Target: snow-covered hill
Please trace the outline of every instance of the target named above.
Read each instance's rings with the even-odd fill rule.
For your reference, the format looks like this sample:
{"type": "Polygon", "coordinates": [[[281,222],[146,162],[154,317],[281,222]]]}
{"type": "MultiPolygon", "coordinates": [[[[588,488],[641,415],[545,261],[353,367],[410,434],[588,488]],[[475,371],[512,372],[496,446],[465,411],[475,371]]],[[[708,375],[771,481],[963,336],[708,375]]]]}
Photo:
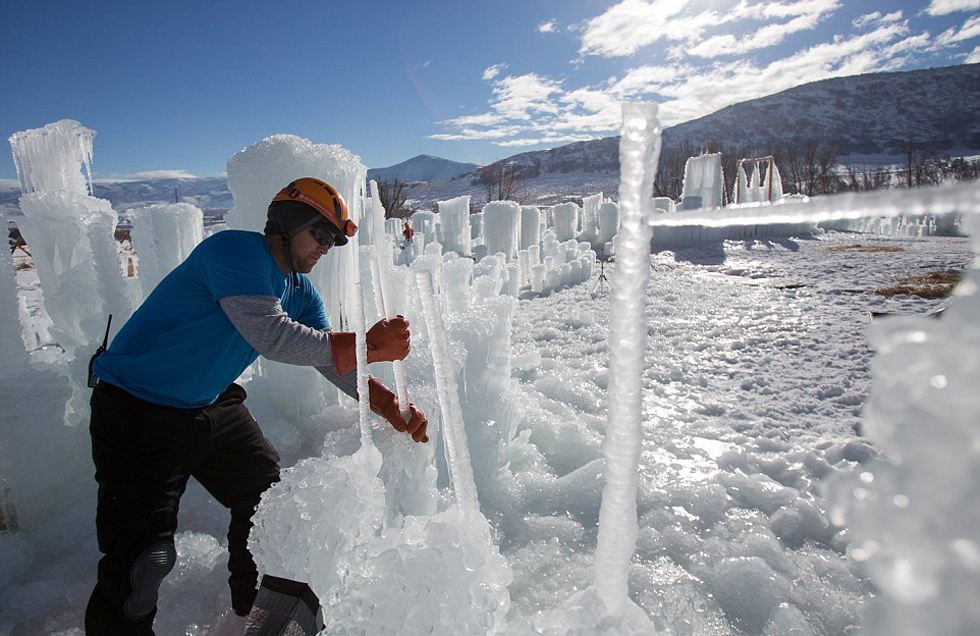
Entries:
{"type": "Polygon", "coordinates": [[[888,160],[901,159],[906,142],[933,143],[940,152],[953,155],[974,154],[980,149],[980,63],[902,72],[874,73],[831,79],[810,83],[769,96],[729,106],[710,115],[665,130],[665,143],[687,142],[696,147],[712,141],[730,146],[763,148],[767,143],[798,144],[812,140],[833,144],[841,156],[876,156],[888,160]]]}
{"type": "Polygon", "coordinates": [[[448,181],[460,175],[478,170],[480,166],[476,164],[457,162],[429,155],[419,155],[401,163],[381,168],[373,168],[368,170],[368,179],[380,181],[393,181],[397,179],[404,181],[422,181],[429,182],[448,181]]]}

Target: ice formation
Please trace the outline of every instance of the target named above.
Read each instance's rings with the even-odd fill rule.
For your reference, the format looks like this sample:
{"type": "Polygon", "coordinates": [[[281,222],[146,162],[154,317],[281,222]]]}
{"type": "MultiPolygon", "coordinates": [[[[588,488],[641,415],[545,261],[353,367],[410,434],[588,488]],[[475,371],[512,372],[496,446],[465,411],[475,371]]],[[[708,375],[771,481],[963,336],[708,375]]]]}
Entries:
{"type": "Polygon", "coordinates": [[[537,246],[540,241],[540,209],[534,206],[522,206],[521,211],[521,222],[520,249],[528,249],[533,246],[537,246]]]}
{"type": "Polygon", "coordinates": [[[742,160],[739,164],[736,182],[733,187],[732,200],[738,204],[772,201],[777,201],[783,197],[782,183],[778,168],[772,158],[742,160]],[[750,166],[751,172],[746,173],[746,166],[750,166]]]}
{"type": "Polygon", "coordinates": [[[701,208],[713,209],[721,207],[724,183],[723,179],[720,153],[712,153],[689,158],[686,163],[681,204],[682,208],[686,210],[701,208]]]}
{"type": "Polygon", "coordinates": [[[581,221],[581,228],[578,238],[583,241],[593,244],[597,243],[599,238],[598,234],[599,224],[599,210],[605,200],[601,192],[594,195],[583,197],[581,221]]]}
{"type": "MultiPolygon", "coordinates": [[[[850,528],[849,556],[860,564],[879,591],[865,609],[862,634],[898,636],[929,633],[956,634],[976,633],[980,626],[980,611],[975,600],[980,597],[980,499],[975,482],[980,469],[980,399],[977,394],[980,378],[980,270],[975,262],[955,291],[954,300],[939,320],[918,315],[880,320],[871,327],[870,340],[878,353],[872,365],[874,380],[866,407],[865,432],[885,454],[857,476],[839,477],[833,484],[838,496],[832,515],[835,523],[850,528]]],[[[970,216],[974,252],[980,255],[980,214],[970,216]]]]}
{"type": "Polygon", "coordinates": [[[470,200],[470,196],[463,196],[451,200],[438,202],[439,214],[439,226],[440,230],[439,241],[447,251],[453,251],[461,255],[469,255],[471,251],[470,226],[468,219],[470,200]]]}
{"type": "Polygon", "coordinates": [[[606,465],[606,481],[600,513],[596,561],[595,588],[610,614],[626,615],[632,605],[628,595],[628,572],[638,532],[636,517],[636,489],[640,447],[642,412],[641,377],[647,330],[643,318],[649,272],[650,234],[648,218],[652,213],[652,201],[647,193],[651,192],[660,150],[660,126],[656,116],[656,106],[648,104],[624,104],[620,151],[621,178],[620,187],[621,226],[617,241],[617,268],[612,283],[610,335],[610,405],[603,448],[606,465]]]}
{"type": "Polygon", "coordinates": [[[576,237],[580,208],[574,203],[569,202],[554,206],[551,210],[554,219],[553,224],[555,234],[558,241],[564,241],[572,239],[576,237]]]}
{"type": "Polygon", "coordinates": [[[108,314],[114,314],[120,326],[133,310],[117,258],[114,237],[117,217],[109,202],[89,196],[89,186],[82,174],[82,165],[89,174],[94,132],[71,120],[63,120],[41,128],[20,132],[11,136],[10,141],[22,188],[20,230],[31,247],[37,271],[45,290],[45,307],[54,322],[52,332],[69,358],[73,358],[79,348],[93,351],[102,338],[108,314]]]}
{"type": "Polygon", "coordinates": [[[516,259],[521,237],[522,211],[520,204],[510,201],[497,201],[486,204],[483,210],[484,217],[486,246],[488,254],[503,253],[508,261],[516,259]]]}
{"type": "Polygon", "coordinates": [[[37,129],[33,129],[16,133],[9,138],[14,156],[14,161],[23,194],[46,192],[71,192],[78,195],[90,195],[92,190],[91,166],[93,151],[93,141],[96,133],[73,120],[64,119],[37,129]]]}
{"type": "Polygon", "coordinates": [[[131,234],[134,249],[139,257],[139,280],[144,297],[148,296],[160,281],[173,269],[184,260],[203,238],[203,212],[195,206],[184,203],[160,204],[137,209],[131,212],[132,227],[131,234]]]}
{"type": "Polygon", "coordinates": [[[465,514],[473,514],[479,510],[471,463],[453,369],[450,360],[450,354],[441,315],[442,310],[438,307],[430,272],[418,272],[416,276],[427,332],[430,336],[430,345],[443,423],[442,430],[446,440],[447,456],[452,483],[458,505],[465,514]]]}

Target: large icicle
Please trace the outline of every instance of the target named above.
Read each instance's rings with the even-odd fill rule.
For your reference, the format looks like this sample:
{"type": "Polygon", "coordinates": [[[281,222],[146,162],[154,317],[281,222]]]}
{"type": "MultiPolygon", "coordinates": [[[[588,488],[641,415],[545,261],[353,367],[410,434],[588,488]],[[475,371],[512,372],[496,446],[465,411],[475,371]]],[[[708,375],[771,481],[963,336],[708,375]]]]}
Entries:
{"type": "Polygon", "coordinates": [[[435,368],[435,377],[443,424],[450,474],[459,506],[465,513],[478,512],[479,506],[466,437],[455,377],[449,361],[449,348],[441,310],[437,305],[431,275],[428,271],[416,272],[416,278],[435,368]]]}
{"type": "Polygon", "coordinates": [[[355,331],[356,358],[357,368],[357,381],[359,420],[362,449],[374,447],[371,433],[369,392],[369,383],[366,335],[366,327],[364,318],[362,288],[361,282],[357,281],[355,285],[353,316],[355,331]]]}
{"type": "MultiPolygon", "coordinates": [[[[391,255],[389,242],[383,228],[384,210],[381,206],[377,184],[373,179],[370,183],[372,204],[374,208],[371,212],[372,220],[376,226],[374,230],[377,280],[383,316],[388,319],[393,319],[396,315],[392,305],[392,298],[390,278],[391,255]]],[[[407,423],[410,417],[406,374],[403,361],[393,361],[393,368],[396,393],[402,416],[407,423]]]]}
{"type": "Polygon", "coordinates": [[[612,295],[610,305],[610,360],[608,417],[603,445],[606,483],[602,495],[595,565],[595,588],[610,613],[625,614],[630,603],[628,595],[628,573],[638,534],[636,499],[639,459],[642,443],[642,369],[647,337],[644,315],[648,277],[651,231],[648,221],[654,210],[651,196],[660,147],[660,129],[655,104],[624,104],[620,146],[621,179],[619,192],[621,227],[616,240],[617,266],[612,279],[612,295]]]}

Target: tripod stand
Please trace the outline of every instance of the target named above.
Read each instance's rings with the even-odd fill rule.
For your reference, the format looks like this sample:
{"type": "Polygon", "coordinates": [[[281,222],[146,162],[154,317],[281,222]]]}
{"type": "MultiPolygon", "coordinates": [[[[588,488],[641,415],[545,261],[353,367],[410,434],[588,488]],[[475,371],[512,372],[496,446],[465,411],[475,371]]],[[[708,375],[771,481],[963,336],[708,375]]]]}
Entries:
{"type": "Polygon", "coordinates": [[[604,269],[605,261],[599,261],[600,265],[600,271],[598,279],[592,289],[591,294],[594,297],[599,294],[605,293],[605,287],[609,280],[607,275],[605,274],[604,269]]]}

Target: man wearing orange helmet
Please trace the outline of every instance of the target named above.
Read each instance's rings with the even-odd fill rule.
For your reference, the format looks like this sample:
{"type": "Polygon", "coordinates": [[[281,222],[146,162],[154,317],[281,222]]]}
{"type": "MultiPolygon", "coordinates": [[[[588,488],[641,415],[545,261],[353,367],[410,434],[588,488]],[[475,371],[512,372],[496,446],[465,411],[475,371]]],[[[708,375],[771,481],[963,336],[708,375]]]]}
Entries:
{"type": "MultiPolygon", "coordinates": [[[[97,533],[102,557],[85,620],[87,635],[152,634],[159,586],[177,562],[174,541],[179,500],[191,475],[231,512],[228,538],[230,585],[235,613],[247,616],[257,592],[257,568],[246,546],[253,513],[262,493],[279,478],[278,455],[244,405],[246,392],[233,381],[259,356],[291,364],[312,366],[347,394],[357,398],[354,333],[330,332],[319,294],[305,275],[332,246],[346,244],[357,230],[339,193],[325,182],[305,176],[282,189],[270,205],[264,233],[228,230],[208,237],[158,285],[92,366],[95,386],[92,398],[91,434],[98,492],[97,533]]],[[[369,379],[369,400],[373,411],[418,442],[428,442],[426,416],[412,404],[408,422],[403,419],[395,394],[376,378],[369,379]]],[[[368,362],[403,360],[410,350],[409,323],[402,317],[377,323],[367,332],[368,362]]]]}

